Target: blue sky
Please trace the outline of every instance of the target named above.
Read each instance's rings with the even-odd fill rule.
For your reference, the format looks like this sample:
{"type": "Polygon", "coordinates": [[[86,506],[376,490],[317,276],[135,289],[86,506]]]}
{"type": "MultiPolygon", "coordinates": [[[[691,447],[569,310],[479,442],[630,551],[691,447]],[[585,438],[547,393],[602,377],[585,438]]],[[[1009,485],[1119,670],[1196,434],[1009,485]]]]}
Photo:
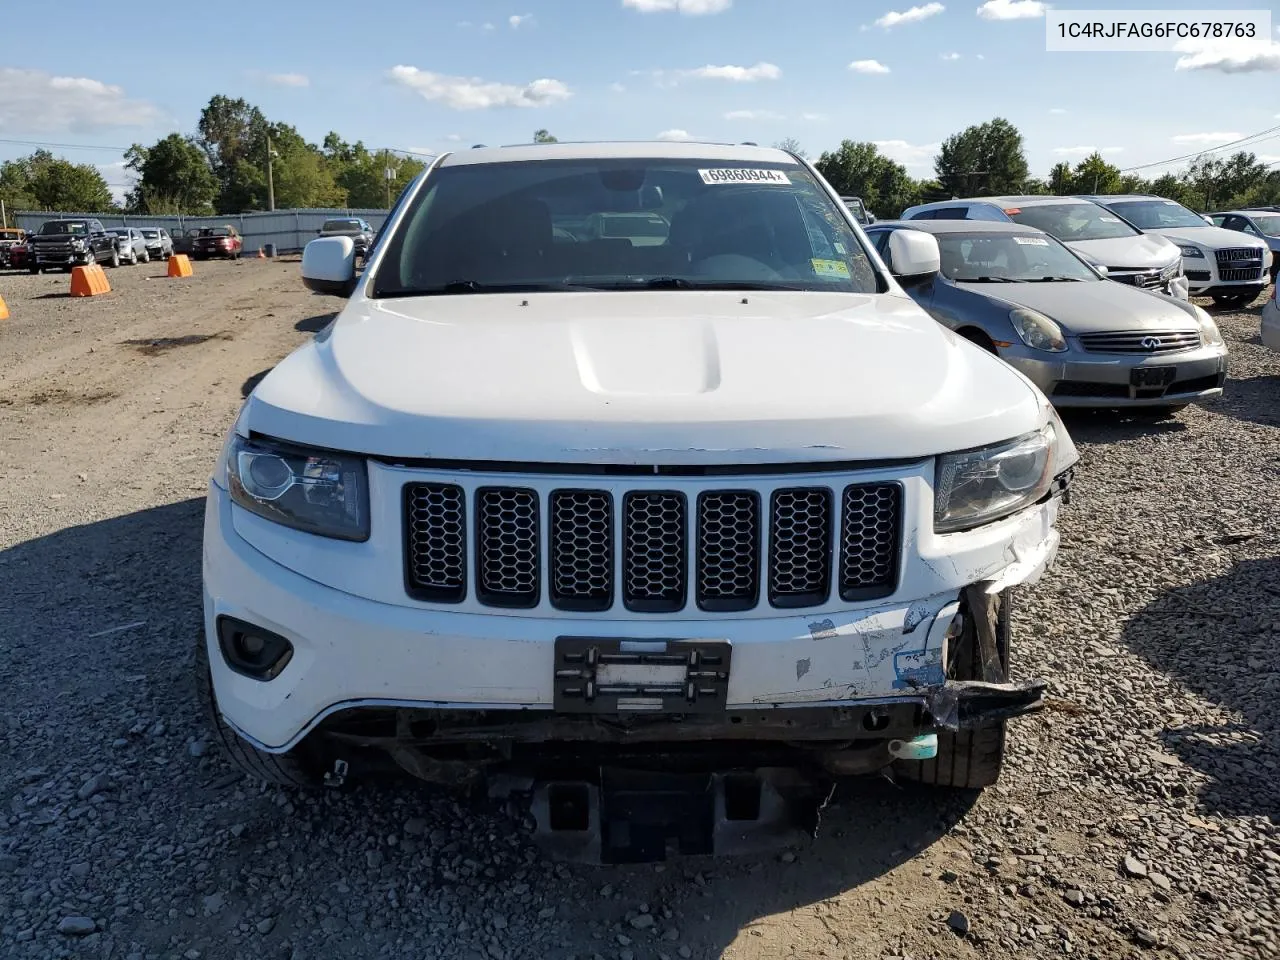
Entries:
{"type": "MultiPolygon", "coordinates": [[[[1180,53],[1047,53],[1043,7],[1037,0],[794,0],[417,0],[281,0],[206,10],[104,10],[90,18],[92,29],[52,30],[40,4],[10,4],[3,15],[8,42],[0,55],[0,139],[87,146],[50,147],[69,158],[99,164],[118,193],[128,185],[118,148],[195,128],[200,109],[214,93],[245,97],[317,143],[330,129],[371,146],[433,152],[474,144],[523,142],[543,126],[563,140],[688,138],[768,143],[794,136],[812,157],[847,138],[874,141],[917,176],[928,175],[938,142],[967,125],[1004,115],[1022,130],[1034,174],[1097,148],[1122,168],[1200,151],[1280,124],[1280,33],[1238,56],[1212,47],[1180,53]]],[[[1210,2],[1084,2],[1070,6],[1092,9],[1205,9],[1210,2]]],[[[1249,147],[1269,161],[1280,161],[1280,132],[1249,147]]],[[[1268,10],[1280,26],[1280,2],[1249,1],[1226,5],[1268,10]]],[[[0,142],[0,160],[31,152],[26,143],[0,142]]]]}

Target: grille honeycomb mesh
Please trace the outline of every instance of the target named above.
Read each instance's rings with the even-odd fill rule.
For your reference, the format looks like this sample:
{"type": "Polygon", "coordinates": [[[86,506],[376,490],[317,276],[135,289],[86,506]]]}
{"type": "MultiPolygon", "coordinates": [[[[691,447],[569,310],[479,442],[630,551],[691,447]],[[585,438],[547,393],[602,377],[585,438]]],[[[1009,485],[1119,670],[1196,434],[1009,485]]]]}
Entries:
{"type": "Polygon", "coordinates": [[[677,493],[655,492],[634,492],[626,495],[624,502],[623,536],[624,572],[624,601],[630,609],[654,612],[680,610],[684,605],[686,590],[686,510],[684,497],[677,493]]]}
{"type": "Polygon", "coordinates": [[[613,593],[613,515],[611,497],[604,491],[575,490],[554,492],[551,499],[551,538],[550,583],[552,603],[563,609],[602,610],[611,606],[613,593]]]}
{"type": "Polygon", "coordinates": [[[428,598],[455,602],[465,595],[465,511],[463,490],[459,486],[444,484],[416,484],[406,487],[406,511],[409,587],[428,598]]]}
{"type": "Polygon", "coordinates": [[[806,605],[823,602],[830,587],[831,547],[831,499],[829,490],[813,488],[780,490],[774,493],[771,506],[772,524],[770,551],[770,595],[776,605],[806,605]]]}
{"type": "Polygon", "coordinates": [[[726,609],[731,608],[744,609],[755,605],[759,583],[759,541],[760,533],[759,500],[754,492],[740,491],[703,493],[699,499],[697,542],[697,600],[700,605],[726,609]]]}
{"type": "Polygon", "coordinates": [[[478,526],[477,541],[479,588],[482,597],[501,603],[535,603],[538,595],[538,496],[534,490],[515,488],[486,488],[477,492],[478,526]]]}
{"type": "Polygon", "coordinates": [[[844,599],[852,599],[864,592],[887,593],[896,585],[899,550],[901,502],[901,487],[896,484],[847,486],[843,495],[843,525],[840,547],[841,554],[840,589],[844,599]]]}

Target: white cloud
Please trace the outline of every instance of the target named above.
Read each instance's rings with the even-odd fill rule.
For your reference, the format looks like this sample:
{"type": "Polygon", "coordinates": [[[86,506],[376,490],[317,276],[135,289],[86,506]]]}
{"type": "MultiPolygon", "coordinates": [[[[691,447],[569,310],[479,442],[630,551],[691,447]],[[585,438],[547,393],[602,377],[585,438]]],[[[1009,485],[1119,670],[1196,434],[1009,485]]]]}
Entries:
{"type": "Polygon", "coordinates": [[[1212,144],[1217,145],[1234,141],[1242,138],[1242,134],[1235,132],[1218,132],[1205,132],[1176,135],[1171,138],[1172,142],[1180,144],[1212,144]]]}
{"type": "Polygon", "coordinates": [[[495,25],[491,22],[487,22],[482,25],[482,30],[487,31],[492,31],[496,29],[495,25]]]}
{"type": "Polygon", "coordinates": [[[808,122],[823,122],[828,119],[826,115],[821,113],[814,113],[809,112],[801,114],[801,119],[808,122]]]}
{"type": "Polygon", "coordinates": [[[444,138],[450,142],[459,142],[463,139],[460,134],[453,133],[448,135],[444,138]]]}
{"type": "Polygon", "coordinates": [[[1068,111],[1064,108],[1050,108],[1049,113],[1053,115],[1065,115],[1068,111]]]}
{"type": "Polygon", "coordinates": [[[985,56],[982,54],[976,54],[976,59],[980,61],[985,60],[985,56]]]}
{"type": "Polygon", "coordinates": [[[486,81],[479,79],[443,75],[409,66],[399,65],[389,70],[389,77],[395,82],[416,92],[426,100],[441,102],[455,110],[485,109],[499,107],[543,107],[568,99],[572,92],[562,81],[546,78],[538,79],[522,86],[486,81]]]}
{"type": "Polygon", "coordinates": [[[657,140],[672,142],[683,142],[695,139],[687,131],[676,128],[660,131],[656,136],[657,140]]]}
{"type": "Polygon", "coordinates": [[[723,79],[735,82],[753,82],[759,80],[775,80],[782,76],[780,68],[773,64],[765,62],[761,62],[749,67],[733,65],[708,65],[685,72],[689,75],[705,79],[723,79]]]}
{"type": "Polygon", "coordinates": [[[268,82],[274,85],[287,87],[300,88],[308,87],[310,83],[309,77],[303,74],[295,73],[276,73],[272,74],[267,74],[265,78],[268,82]]]}
{"type": "Polygon", "coordinates": [[[1035,0],[988,0],[977,8],[977,15],[983,19],[994,20],[1009,20],[1039,18],[1043,16],[1048,8],[1048,4],[1035,0]]]}
{"type": "Polygon", "coordinates": [[[114,128],[144,128],[161,123],[164,119],[156,106],[148,101],[129,99],[121,87],[82,77],[56,76],[43,71],[0,67],[0,131],[28,133],[68,131],[81,132],[114,128]]]}
{"type": "Polygon", "coordinates": [[[641,13],[677,12],[683,15],[693,16],[717,14],[729,9],[733,0],[622,0],[623,7],[634,9],[641,13]]]}
{"type": "Polygon", "coordinates": [[[875,25],[887,29],[903,24],[918,22],[940,14],[946,9],[942,3],[931,2],[920,6],[914,6],[902,12],[889,11],[875,21],[875,25]]]}
{"type": "Polygon", "coordinates": [[[899,139],[872,141],[879,151],[886,156],[908,167],[931,166],[934,156],[940,148],[940,143],[915,145],[899,139]]]}
{"type": "Polygon", "coordinates": [[[609,85],[610,91],[618,94],[625,93],[627,88],[622,83],[614,82],[609,85]]]}
{"type": "Polygon", "coordinates": [[[767,110],[735,110],[727,112],[723,115],[725,120],[771,121],[777,121],[784,120],[785,116],[776,112],[767,110]]]}
{"type": "Polygon", "coordinates": [[[1069,147],[1058,147],[1053,149],[1053,153],[1060,156],[1074,156],[1085,157],[1095,153],[1103,155],[1113,154],[1123,152],[1123,147],[1116,146],[1099,148],[1094,146],[1071,146],[1069,147]]]}
{"type": "Polygon", "coordinates": [[[886,74],[891,71],[888,67],[876,60],[872,59],[866,60],[859,60],[851,62],[848,66],[848,70],[863,74],[886,74]]]}
{"type": "Polygon", "coordinates": [[[457,28],[462,29],[467,29],[472,27],[473,23],[470,21],[459,21],[456,25],[457,28]]]}
{"type": "Polygon", "coordinates": [[[956,61],[962,58],[958,52],[951,52],[940,55],[940,59],[947,61],[956,61]]]}
{"type": "Polygon", "coordinates": [[[531,26],[534,22],[533,14],[526,14],[524,15],[513,15],[508,18],[508,23],[511,29],[515,30],[525,26],[531,26]]]}
{"type": "Polygon", "coordinates": [[[1175,70],[1214,70],[1229,74],[1260,72],[1280,72],[1280,43],[1266,38],[1251,40],[1235,40],[1223,42],[1196,40],[1184,40],[1175,44],[1174,50],[1181,54],[1175,65],[1175,70]]]}

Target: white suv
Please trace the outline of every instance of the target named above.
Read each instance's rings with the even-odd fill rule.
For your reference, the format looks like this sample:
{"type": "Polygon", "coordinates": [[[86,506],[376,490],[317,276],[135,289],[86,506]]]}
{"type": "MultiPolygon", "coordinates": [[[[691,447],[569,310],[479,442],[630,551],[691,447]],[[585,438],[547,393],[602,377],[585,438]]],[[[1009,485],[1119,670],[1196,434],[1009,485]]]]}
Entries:
{"type": "MultiPolygon", "coordinates": [[[[204,543],[205,642],[200,645],[201,690],[230,755],[255,775],[286,784],[341,780],[370,746],[422,777],[445,778],[456,763],[499,765],[561,745],[735,742],[798,751],[806,763],[844,772],[886,768],[932,783],[979,788],[995,780],[1004,748],[1004,720],[1042,705],[1043,681],[1009,679],[1009,595],[1052,563],[1059,541],[1054,524],[1078,454],[1044,395],[1005,363],[934,322],[902,292],[836,195],[807,162],[777,149],[665,143],[482,148],[439,157],[399,201],[365,271],[357,277],[350,237],[312,240],[301,270],[311,289],[350,297],[335,322],[277,366],[245,401],[209,486],[204,543]],[[587,226],[603,216],[617,228],[599,238],[587,226]]],[[[924,277],[939,268],[936,240],[905,230],[892,239],[895,266],[924,277]]]]}
{"type": "Polygon", "coordinates": [[[1148,234],[1166,237],[1179,245],[1191,294],[1198,296],[1211,296],[1217,305],[1226,307],[1239,306],[1252,302],[1266,287],[1273,257],[1266,240],[1216,226],[1175,201],[1147,195],[1116,195],[1088,197],[1148,234]]]}

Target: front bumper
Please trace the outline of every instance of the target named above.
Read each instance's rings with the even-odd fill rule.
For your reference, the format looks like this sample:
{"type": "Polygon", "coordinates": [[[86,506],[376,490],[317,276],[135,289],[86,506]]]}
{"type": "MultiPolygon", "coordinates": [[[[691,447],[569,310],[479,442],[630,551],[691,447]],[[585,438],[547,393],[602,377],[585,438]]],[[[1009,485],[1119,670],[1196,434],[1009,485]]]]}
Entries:
{"type": "Polygon", "coordinates": [[[1262,311],[1260,332],[1263,345],[1273,350],[1280,351],[1280,306],[1274,297],[1265,303],[1262,311]]]}
{"type": "MultiPolygon", "coordinates": [[[[956,691],[944,681],[944,638],[960,606],[961,591],[977,582],[988,594],[1037,579],[1057,555],[1057,498],[980,530],[932,538],[949,546],[941,555],[918,557],[912,596],[793,615],[742,617],[708,615],[698,619],[567,619],[514,612],[491,614],[423,608],[355,596],[296,573],[267,557],[237,533],[236,521],[247,517],[218,485],[211,484],[206,509],[203,562],[206,639],[218,705],[229,725],[258,748],[271,752],[288,751],[329,716],[354,710],[501,711],[518,711],[543,721],[564,717],[553,710],[556,639],[563,635],[650,640],[681,638],[727,640],[733,647],[725,701],[727,712],[859,708],[881,704],[919,716],[956,691]],[[256,680],[230,669],[216,637],[219,617],[231,617],[276,633],[293,644],[293,655],[272,681],[256,680]]],[[[1004,695],[1011,704],[1030,695],[1026,686],[1012,691],[976,691],[974,695],[1004,695]]],[[[296,533],[296,550],[306,552],[312,537],[296,533]]],[[[914,543],[921,554],[933,546],[914,543]]]]}
{"type": "Polygon", "coordinates": [[[1215,293],[1242,293],[1252,288],[1260,293],[1268,281],[1271,264],[1265,260],[1250,262],[1241,261],[1240,266],[1226,270],[1216,262],[1213,256],[1203,258],[1184,258],[1184,266],[1191,296],[1209,296],[1215,293]]]}
{"type": "Polygon", "coordinates": [[[1069,340],[1068,351],[1054,355],[1019,346],[1000,350],[1000,356],[1031,379],[1058,408],[1101,407],[1109,408],[1155,406],[1193,402],[1221,395],[1226,376],[1227,351],[1225,346],[1201,347],[1196,350],[1156,356],[1100,353],[1085,351],[1073,340],[1069,340]],[[1131,385],[1131,372],[1137,368],[1174,367],[1173,383],[1164,388],[1141,388],[1131,385]]]}

